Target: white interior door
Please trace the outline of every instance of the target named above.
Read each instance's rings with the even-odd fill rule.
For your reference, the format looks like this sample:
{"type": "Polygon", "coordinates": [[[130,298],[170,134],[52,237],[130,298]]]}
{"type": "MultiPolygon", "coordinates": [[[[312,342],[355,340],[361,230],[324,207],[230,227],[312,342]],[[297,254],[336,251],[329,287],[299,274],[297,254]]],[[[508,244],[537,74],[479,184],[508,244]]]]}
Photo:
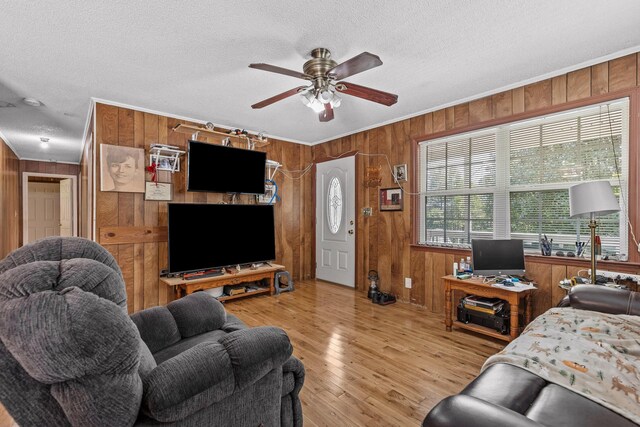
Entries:
{"type": "Polygon", "coordinates": [[[72,201],[73,194],[72,187],[73,183],[71,179],[67,178],[68,179],[62,179],[59,184],[60,186],[60,236],[68,237],[73,235],[73,219],[72,215],[73,209],[73,199],[72,201]]]}
{"type": "Polygon", "coordinates": [[[355,156],[351,156],[340,159],[318,163],[316,171],[316,278],[352,287],[355,285],[355,156]]]}
{"type": "Polygon", "coordinates": [[[25,243],[31,242],[45,237],[58,236],[60,232],[60,205],[59,184],[47,182],[29,182],[28,201],[28,235],[25,243]]]}

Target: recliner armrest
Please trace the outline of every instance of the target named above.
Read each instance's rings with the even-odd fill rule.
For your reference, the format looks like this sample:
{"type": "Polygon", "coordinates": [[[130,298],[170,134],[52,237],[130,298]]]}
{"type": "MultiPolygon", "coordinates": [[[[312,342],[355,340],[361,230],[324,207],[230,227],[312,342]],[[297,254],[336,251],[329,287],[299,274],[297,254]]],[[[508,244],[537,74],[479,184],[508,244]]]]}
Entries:
{"type": "Polygon", "coordinates": [[[235,383],[232,366],[225,348],[217,343],[201,343],[157,366],[145,379],[142,410],[149,416],[159,421],[167,422],[179,420],[211,404],[219,401],[231,395],[235,388],[235,383]]]}
{"type": "Polygon", "coordinates": [[[626,290],[611,288],[599,285],[576,285],[569,291],[569,303],[572,308],[595,311],[612,314],[627,314],[640,315],[640,297],[639,293],[626,290]]]}
{"type": "Polygon", "coordinates": [[[282,365],[291,356],[293,349],[285,331],[280,328],[269,326],[262,326],[236,331],[231,333],[219,340],[220,344],[226,348],[232,364],[237,388],[241,389],[255,382],[273,369],[282,365]]]}
{"type": "Polygon", "coordinates": [[[305,375],[305,369],[303,363],[299,359],[292,355],[283,365],[283,377],[288,373],[292,373],[294,380],[293,389],[287,392],[283,386],[283,395],[290,393],[293,396],[297,396],[299,393],[304,383],[305,375]]]}
{"type": "Polygon", "coordinates": [[[271,371],[282,366],[292,353],[292,348],[288,337],[282,329],[273,327],[257,327],[231,333],[216,343],[201,343],[158,365],[144,380],[143,412],[153,418],[163,422],[170,422],[179,420],[229,396],[236,391],[255,383],[271,371]]]}
{"type": "Polygon", "coordinates": [[[543,425],[532,420],[521,414],[506,408],[466,395],[455,395],[446,398],[440,402],[431,410],[422,423],[422,427],[458,427],[463,426],[486,427],[517,426],[520,427],[543,427],[543,425]]]}

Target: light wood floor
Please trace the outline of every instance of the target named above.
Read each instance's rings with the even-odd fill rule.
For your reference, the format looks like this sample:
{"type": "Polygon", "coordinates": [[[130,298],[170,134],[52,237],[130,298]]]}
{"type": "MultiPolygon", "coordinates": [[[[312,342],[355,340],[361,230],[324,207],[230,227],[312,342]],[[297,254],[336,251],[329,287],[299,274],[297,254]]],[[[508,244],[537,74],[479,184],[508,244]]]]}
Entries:
{"type": "Polygon", "coordinates": [[[280,326],[287,331],[294,348],[294,353],[305,365],[306,377],[301,396],[305,426],[419,426],[428,411],[444,397],[458,392],[472,379],[476,377],[486,358],[502,349],[506,343],[467,332],[456,330],[446,333],[443,316],[435,315],[423,308],[403,303],[382,306],[374,304],[364,295],[349,288],[320,281],[303,281],[295,283],[295,290],[272,297],[260,296],[227,302],[226,309],[251,326],[268,325],[280,326]]]}
{"type": "MultiPolygon", "coordinates": [[[[458,392],[477,375],[485,359],[504,347],[503,342],[460,330],[445,332],[443,316],[435,315],[423,308],[403,303],[382,306],[374,304],[364,295],[349,288],[320,281],[295,282],[295,291],[283,293],[277,296],[258,296],[226,302],[225,306],[228,311],[235,314],[250,326],[272,325],[281,327],[287,331],[294,348],[294,354],[305,364],[306,378],[301,394],[305,427],[323,426],[419,426],[428,411],[442,398],[458,392]]],[[[0,426],[15,426],[11,419],[0,405],[0,426]]]]}

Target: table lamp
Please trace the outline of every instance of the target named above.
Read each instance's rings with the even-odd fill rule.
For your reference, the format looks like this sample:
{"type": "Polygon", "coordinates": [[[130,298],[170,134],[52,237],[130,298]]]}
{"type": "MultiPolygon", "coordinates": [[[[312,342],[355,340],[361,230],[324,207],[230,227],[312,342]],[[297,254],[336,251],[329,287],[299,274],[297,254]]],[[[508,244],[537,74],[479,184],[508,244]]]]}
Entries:
{"type": "Polygon", "coordinates": [[[609,181],[595,181],[577,184],[569,188],[570,218],[590,218],[589,225],[591,235],[590,239],[591,253],[591,283],[596,284],[596,256],[595,252],[596,230],[597,225],[596,220],[596,216],[607,215],[616,212],[620,210],[619,204],[614,194],[609,181]]]}

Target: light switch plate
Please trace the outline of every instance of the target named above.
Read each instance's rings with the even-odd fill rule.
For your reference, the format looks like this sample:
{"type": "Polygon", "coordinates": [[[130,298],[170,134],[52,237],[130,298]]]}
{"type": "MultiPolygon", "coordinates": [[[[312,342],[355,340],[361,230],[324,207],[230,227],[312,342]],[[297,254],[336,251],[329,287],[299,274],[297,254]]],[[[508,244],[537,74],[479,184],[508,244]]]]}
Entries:
{"type": "Polygon", "coordinates": [[[368,217],[372,216],[372,208],[370,207],[364,207],[363,209],[362,207],[362,212],[363,216],[368,217]]]}

